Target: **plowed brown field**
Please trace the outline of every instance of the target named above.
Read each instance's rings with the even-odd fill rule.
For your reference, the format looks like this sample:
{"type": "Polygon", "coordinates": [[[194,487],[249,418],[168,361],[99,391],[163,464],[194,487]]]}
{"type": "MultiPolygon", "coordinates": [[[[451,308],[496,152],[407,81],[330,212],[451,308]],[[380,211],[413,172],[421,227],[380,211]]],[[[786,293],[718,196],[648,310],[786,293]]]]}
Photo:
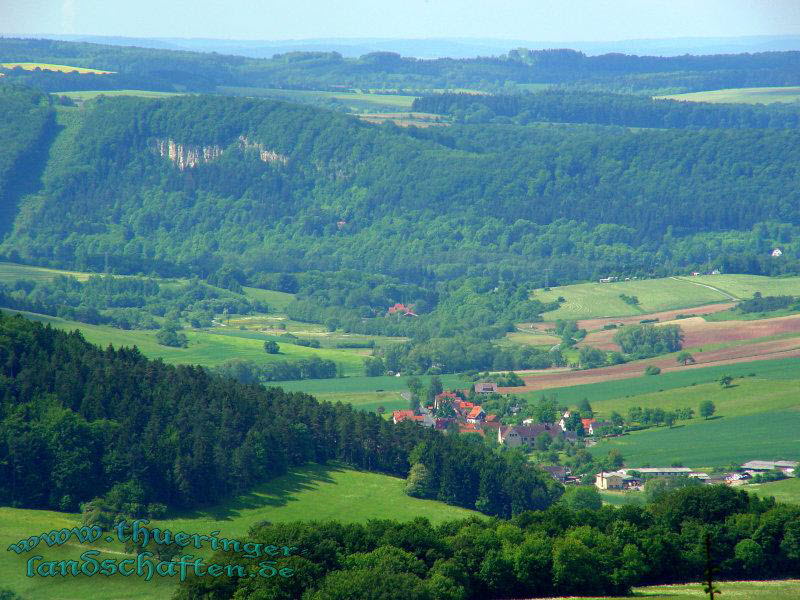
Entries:
{"type": "MultiPolygon", "coordinates": [[[[669,323],[679,325],[684,333],[683,348],[696,348],[704,345],[760,338],[779,334],[794,333],[800,334],[800,314],[769,319],[746,321],[731,321],[709,322],[700,317],[677,320],[669,323]]],[[[616,330],[591,332],[578,346],[588,345],[604,350],[620,350],[613,340],[616,330]]]]}
{"type": "MultiPolygon", "coordinates": [[[[733,308],[735,303],[727,302],[706,305],[702,306],[629,316],[619,317],[607,317],[578,320],[578,327],[591,331],[599,329],[608,324],[639,324],[640,320],[657,319],[661,322],[673,320],[677,315],[682,314],[704,315],[719,312],[733,308]]],[[[543,331],[555,328],[555,321],[545,321],[538,323],[525,323],[520,327],[543,331]]]]}

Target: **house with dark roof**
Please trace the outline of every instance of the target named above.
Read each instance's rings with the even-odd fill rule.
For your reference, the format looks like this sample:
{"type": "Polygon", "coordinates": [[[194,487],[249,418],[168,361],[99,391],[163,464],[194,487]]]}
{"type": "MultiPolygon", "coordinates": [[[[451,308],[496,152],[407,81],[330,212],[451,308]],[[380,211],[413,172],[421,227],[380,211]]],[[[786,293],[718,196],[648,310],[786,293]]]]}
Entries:
{"type": "Polygon", "coordinates": [[[497,384],[493,382],[480,382],[475,384],[474,389],[476,393],[480,394],[497,393],[497,384]]]}
{"type": "Polygon", "coordinates": [[[533,445],[537,436],[545,434],[554,439],[559,437],[563,439],[574,439],[575,435],[574,432],[565,432],[558,424],[534,424],[536,425],[524,426],[515,425],[509,426],[501,426],[498,430],[498,443],[512,447],[516,447],[524,445],[533,445]]]}

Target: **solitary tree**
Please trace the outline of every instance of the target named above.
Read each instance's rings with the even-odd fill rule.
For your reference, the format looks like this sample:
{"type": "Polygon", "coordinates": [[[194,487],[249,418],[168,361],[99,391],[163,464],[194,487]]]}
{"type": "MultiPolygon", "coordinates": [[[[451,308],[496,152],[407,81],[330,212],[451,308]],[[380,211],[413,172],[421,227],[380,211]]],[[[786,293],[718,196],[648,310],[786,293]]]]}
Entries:
{"type": "Polygon", "coordinates": [[[725,388],[730,387],[733,380],[733,377],[726,375],[727,376],[723,376],[720,380],[720,385],[725,388]]]}
{"type": "Polygon", "coordinates": [[[269,340],[264,342],[264,349],[266,353],[271,354],[275,354],[279,353],[279,346],[276,341],[269,340]]]}
{"type": "Polygon", "coordinates": [[[685,367],[689,363],[694,364],[696,361],[692,354],[687,351],[681,351],[676,357],[676,361],[683,364],[685,367]]]}
{"type": "Polygon", "coordinates": [[[714,403],[710,400],[706,400],[701,402],[699,408],[699,412],[701,416],[707,419],[715,413],[715,407],[714,403]]]}

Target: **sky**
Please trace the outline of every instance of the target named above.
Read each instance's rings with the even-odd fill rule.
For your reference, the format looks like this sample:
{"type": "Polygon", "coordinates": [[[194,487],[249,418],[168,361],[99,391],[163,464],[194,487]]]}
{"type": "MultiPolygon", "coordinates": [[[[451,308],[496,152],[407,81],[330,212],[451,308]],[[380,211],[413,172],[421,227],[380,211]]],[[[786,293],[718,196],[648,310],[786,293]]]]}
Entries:
{"type": "Polygon", "coordinates": [[[201,38],[252,40],[279,40],[325,38],[484,38],[547,41],[604,41],[690,37],[721,37],[800,34],[800,0],[391,0],[0,0],[0,32],[4,34],[79,34],[136,37],[201,38]]]}

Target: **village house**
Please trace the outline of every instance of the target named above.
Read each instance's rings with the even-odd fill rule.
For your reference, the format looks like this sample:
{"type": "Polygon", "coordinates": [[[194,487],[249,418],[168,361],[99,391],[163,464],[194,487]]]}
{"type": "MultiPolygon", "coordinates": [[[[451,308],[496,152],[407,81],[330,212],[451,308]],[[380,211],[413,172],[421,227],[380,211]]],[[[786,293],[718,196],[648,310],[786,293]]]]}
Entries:
{"type": "Polygon", "coordinates": [[[413,312],[412,308],[401,303],[397,303],[391,307],[387,311],[389,315],[399,314],[405,316],[409,316],[414,317],[419,316],[413,312]]]}
{"type": "Polygon", "coordinates": [[[461,401],[461,399],[455,392],[449,391],[444,391],[434,397],[434,404],[433,406],[434,410],[439,410],[444,404],[448,403],[452,403],[456,401],[461,401]]]}
{"type": "Polygon", "coordinates": [[[395,410],[392,414],[392,419],[394,424],[404,421],[412,421],[427,427],[435,427],[435,421],[429,414],[419,415],[415,415],[412,410],[395,410]]]}
{"type": "Polygon", "coordinates": [[[618,472],[601,472],[596,474],[595,485],[600,490],[623,490],[623,483],[624,473],[618,472]]]}
{"type": "Polygon", "coordinates": [[[474,391],[479,394],[497,393],[497,384],[493,382],[481,382],[474,385],[474,391]]]}
{"type": "Polygon", "coordinates": [[[478,423],[482,422],[485,418],[485,412],[480,405],[475,405],[470,411],[467,415],[467,421],[470,423],[478,423]]]}
{"type": "Polygon", "coordinates": [[[570,474],[570,471],[566,466],[554,465],[552,466],[540,466],[540,468],[549,474],[557,481],[561,483],[566,483],[567,479],[570,474]]]}
{"type": "Polygon", "coordinates": [[[553,439],[559,437],[566,439],[574,439],[576,435],[572,432],[565,432],[558,424],[537,424],[529,426],[500,426],[498,430],[498,442],[509,447],[517,447],[525,445],[533,446],[536,436],[544,434],[548,435],[553,439]]]}

